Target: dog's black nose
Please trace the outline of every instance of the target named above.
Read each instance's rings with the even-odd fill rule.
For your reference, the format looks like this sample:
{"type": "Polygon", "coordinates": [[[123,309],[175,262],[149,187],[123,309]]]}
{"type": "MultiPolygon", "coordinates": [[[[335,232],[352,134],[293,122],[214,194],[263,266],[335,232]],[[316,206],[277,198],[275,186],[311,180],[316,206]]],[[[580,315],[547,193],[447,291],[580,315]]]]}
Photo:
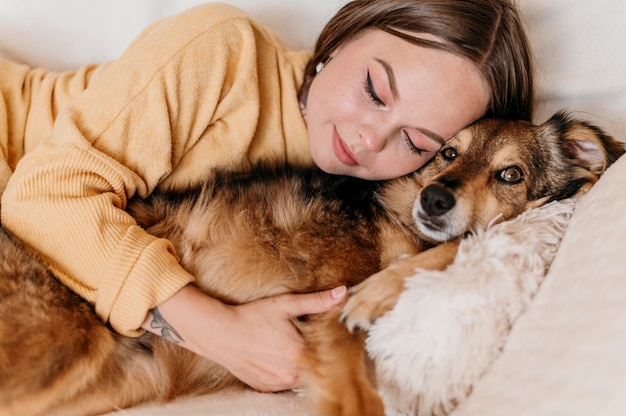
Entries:
{"type": "Polygon", "coordinates": [[[434,183],[423,189],[421,193],[420,200],[421,206],[428,216],[440,216],[446,213],[455,206],[455,199],[451,192],[441,185],[434,183]]]}

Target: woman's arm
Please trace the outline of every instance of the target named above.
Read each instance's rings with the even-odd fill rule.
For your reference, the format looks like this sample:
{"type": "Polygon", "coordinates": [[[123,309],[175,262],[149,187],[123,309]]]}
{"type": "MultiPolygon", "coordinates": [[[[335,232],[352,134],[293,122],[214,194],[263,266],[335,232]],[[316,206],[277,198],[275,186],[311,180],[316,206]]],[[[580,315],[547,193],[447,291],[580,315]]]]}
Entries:
{"type": "MultiPolygon", "coordinates": [[[[264,72],[278,76],[277,59],[257,60],[257,52],[267,56],[277,52],[267,43],[255,44],[259,32],[242,14],[224,6],[205,6],[156,24],[141,35],[121,58],[109,64],[90,79],[88,88],[59,113],[51,136],[22,159],[8,185],[1,204],[3,225],[39,252],[62,282],[95,306],[96,314],[123,335],[138,336],[149,311],[159,305],[158,311],[173,326],[189,348],[220,363],[258,388],[272,390],[290,387],[302,345],[289,319],[323,309],[307,306],[315,295],[300,297],[280,297],[236,307],[228,306],[201,294],[190,285],[195,279],[181,267],[171,242],[147,234],[124,209],[130,197],[149,195],[157,186],[182,187],[201,180],[210,168],[220,165],[239,167],[249,162],[249,150],[259,128],[259,64],[264,72]],[[264,342],[250,343],[250,335],[264,342]],[[232,353],[240,348],[248,353],[232,353]]],[[[266,100],[280,99],[283,93],[276,91],[266,100]]],[[[264,79],[271,86],[285,83],[264,79]]],[[[297,102],[295,89],[290,95],[297,102]]]]}
{"type": "MultiPolygon", "coordinates": [[[[238,12],[226,7],[220,20],[217,8],[206,6],[163,21],[146,30],[120,59],[110,63],[90,80],[89,87],[58,115],[52,136],[21,160],[2,199],[3,224],[43,255],[58,278],[93,305],[100,318],[124,335],[137,336],[143,327],[223,365],[251,386],[264,391],[283,390],[294,386],[303,343],[291,320],[300,315],[326,311],[342,299],[328,292],[308,295],[285,295],[240,306],[228,306],[199,292],[192,284],[194,278],[181,267],[171,242],[146,234],[124,210],[128,199],[135,195],[146,196],[157,186],[181,187],[200,180],[213,166],[228,164],[241,167],[248,163],[250,144],[259,129],[259,88],[257,52],[266,57],[276,52],[270,44],[255,45],[256,29],[238,12]]],[[[298,111],[295,91],[281,93],[264,91],[268,106],[285,94],[293,95],[294,111],[298,111]]],[[[278,76],[281,71],[273,67],[262,71],[278,76]]],[[[290,84],[266,78],[268,85],[290,84]]],[[[260,148],[270,148],[280,156],[281,151],[264,143],[260,148]]],[[[265,59],[265,65],[276,65],[277,59],[265,59]]]]}
{"type": "Polygon", "coordinates": [[[3,225],[40,253],[63,282],[94,305],[98,316],[123,335],[136,336],[148,310],[161,303],[195,279],[178,264],[174,247],[166,240],[155,238],[140,228],[125,210],[128,199],[136,195],[146,197],[158,186],[181,188],[202,180],[209,170],[218,166],[244,167],[249,161],[248,151],[259,127],[259,70],[279,77],[276,58],[258,63],[256,53],[279,53],[257,30],[244,14],[230,7],[213,5],[199,7],[160,22],[146,30],[121,57],[93,75],[87,88],[59,113],[51,136],[20,160],[4,194],[1,207],[3,225]]]}
{"type": "Polygon", "coordinates": [[[299,316],[324,312],[341,303],[346,292],[345,286],[321,292],[301,295],[282,295],[259,300],[238,306],[227,305],[206,296],[193,285],[187,285],[164,303],[153,309],[144,322],[143,328],[164,338],[210,359],[222,365],[238,378],[256,390],[268,392],[290,389],[298,385],[298,364],[305,348],[302,338],[291,321],[299,316]]]}

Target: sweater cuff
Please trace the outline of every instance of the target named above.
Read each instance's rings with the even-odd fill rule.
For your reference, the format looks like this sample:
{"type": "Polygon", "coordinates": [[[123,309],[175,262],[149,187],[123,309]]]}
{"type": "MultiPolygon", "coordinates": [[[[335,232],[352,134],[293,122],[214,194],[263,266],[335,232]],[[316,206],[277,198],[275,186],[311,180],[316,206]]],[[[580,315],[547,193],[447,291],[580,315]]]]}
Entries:
{"type": "Polygon", "coordinates": [[[194,281],[194,277],[181,267],[172,244],[168,240],[156,238],[137,227],[132,227],[119,244],[113,263],[103,275],[96,302],[96,313],[104,322],[108,322],[114,330],[125,336],[137,337],[145,331],[140,328],[150,310],[162,303],[188,284],[194,281]]]}

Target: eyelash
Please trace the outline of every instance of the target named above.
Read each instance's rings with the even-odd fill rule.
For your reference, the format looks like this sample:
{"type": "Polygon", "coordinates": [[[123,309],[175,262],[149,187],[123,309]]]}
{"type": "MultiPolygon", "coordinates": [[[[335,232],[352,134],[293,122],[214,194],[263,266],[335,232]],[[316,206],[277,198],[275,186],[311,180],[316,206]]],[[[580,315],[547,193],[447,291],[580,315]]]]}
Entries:
{"type": "Polygon", "coordinates": [[[368,70],[366,80],[364,84],[364,89],[367,95],[368,95],[370,99],[376,106],[381,107],[385,106],[385,104],[378,96],[375,91],[371,77],[369,72],[368,70]]]}
{"type": "Polygon", "coordinates": [[[409,135],[409,134],[403,131],[403,134],[405,138],[405,142],[408,147],[410,152],[418,156],[422,156],[422,155],[425,151],[425,150],[418,147],[414,144],[409,135]]]}

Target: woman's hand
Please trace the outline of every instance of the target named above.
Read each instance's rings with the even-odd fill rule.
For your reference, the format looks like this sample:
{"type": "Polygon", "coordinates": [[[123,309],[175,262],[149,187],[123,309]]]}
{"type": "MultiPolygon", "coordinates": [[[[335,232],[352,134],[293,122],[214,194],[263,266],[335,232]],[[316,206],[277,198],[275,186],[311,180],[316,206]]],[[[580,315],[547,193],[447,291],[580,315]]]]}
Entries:
{"type": "Polygon", "coordinates": [[[346,289],[344,285],[332,290],[300,295],[282,295],[263,299],[237,306],[227,305],[202,293],[194,285],[188,285],[167,301],[153,310],[144,323],[143,328],[176,343],[220,364],[245,383],[257,390],[265,392],[287,390],[297,386],[299,362],[305,350],[304,343],[292,320],[300,316],[325,312],[342,302],[346,289]]]}

